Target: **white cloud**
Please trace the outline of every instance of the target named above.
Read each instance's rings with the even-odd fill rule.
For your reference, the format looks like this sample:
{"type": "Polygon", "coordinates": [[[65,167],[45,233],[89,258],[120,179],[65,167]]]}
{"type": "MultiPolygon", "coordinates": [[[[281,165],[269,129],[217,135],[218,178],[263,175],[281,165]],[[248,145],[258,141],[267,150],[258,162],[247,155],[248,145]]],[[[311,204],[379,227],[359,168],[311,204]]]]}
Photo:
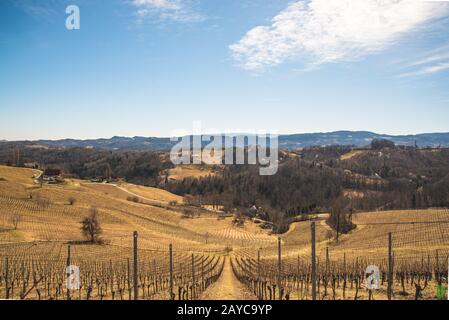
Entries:
{"type": "Polygon", "coordinates": [[[440,61],[449,59],[449,52],[447,52],[445,53],[435,54],[421,59],[410,64],[407,66],[417,66],[440,61]]]}
{"type": "Polygon", "coordinates": [[[426,68],[421,71],[421,74],[432,74],[436,73],[449,69],[449,62],[444,62],[446,63],[442,63],[432,66],[426,68]]]}
{"type": "Polygon", "coordinates": [[[132,2],[135,7],[137,7],[137,11],[136,13],[139,18],[143,19],[147,17],[152,18],[156,18],[160,20],[168,20],[180,22],[197,22],[202,21],[206,18],[204,16],[196,12],[192,8],[193,4],[191,0],[133,0],[132,2]]]}
{"type": "Polygon", "coordinates": [[[134,0],[134,4],[137,6],[143,6],[162,9],[177,10],[181,8],[180,2],[175,0],[134,0]]]}
{"type": "Polygon", "coordinates": [[[447,3],[429,2],[417,0],[306,0],[300,1],[296,0],[271,20],[270,26],[258,26],[252,29],[238,42],[230,46],[232,54],[242,67],[249,70],[259,70],[288,61],[302,58],[310,65],[315,65],[331,62],[352,60],[381,51],[393,44],[402,36],[423,26],[434,18],[447,14],[449,7],[447,3]]]}
{"type": "Polygon", "coordinates": [[[449,62],[444,62],[433,65],[425,67],[420,69],[419,70],[401,74],[397,77],[400,78],[410,77],[419,76],[423,76],[435,74],[444,71],[449,70],[449,62]]]}
{"type": "Polygon", "coordinates": [[[403,73],[398,75],[397,78],[415,77],[420,76],[425,76],[434,74],[445,71],[449,69],[449,46],[445,44],[445,46],[435,49],[425,55],[420,57],[414,61],[406,63],[403,67],[403,69],[409,69],[409,71],[403,73]]]}

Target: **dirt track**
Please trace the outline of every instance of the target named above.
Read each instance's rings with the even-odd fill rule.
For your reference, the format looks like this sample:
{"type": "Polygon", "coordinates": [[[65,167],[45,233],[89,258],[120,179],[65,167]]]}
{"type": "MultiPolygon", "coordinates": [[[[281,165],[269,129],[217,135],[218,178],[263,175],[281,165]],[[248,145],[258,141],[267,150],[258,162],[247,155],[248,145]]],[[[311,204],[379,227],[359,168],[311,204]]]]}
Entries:
{"type": "Polygon", "coordinates": [[[201,300],[255,300],[257,299],[252,293],[248,291],[246,287],[240,282],[238,280],[233,273],[230,261],[230,257],[226,257],[226,259],[223,271],[221,277],[204,292],[201,297],[201,300]]]}

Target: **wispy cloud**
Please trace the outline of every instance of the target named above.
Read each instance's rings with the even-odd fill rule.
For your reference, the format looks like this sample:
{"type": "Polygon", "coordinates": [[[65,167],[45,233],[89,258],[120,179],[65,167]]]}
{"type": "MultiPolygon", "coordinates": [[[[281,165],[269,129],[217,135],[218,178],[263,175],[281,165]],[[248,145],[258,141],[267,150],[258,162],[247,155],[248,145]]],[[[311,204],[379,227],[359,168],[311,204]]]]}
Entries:
{"type": "Polygon", "coordinates": [[[252,70],[260,70],[286,62],[299,59],[309,65],[318,65],[331,62],[354,60],[370,54],[381,52],[398,41],[404,35],[420,28],[433,19],[447,14],[449,7],[448,3],[413,0],[364,0],[360,1],[348,0],[296,0],[271,20],[271,25],[254,27],[238,42],[229,46],[234,59],[245,69],[252,70]]]}
{"type": "Polygon", "coordinates": [[[435,49],[422,56],[417,58],[411,62],[403,62],[402,70],[409,70],[398,75],[397,78],[404,78],[411,77],[426,76],[438,73],[445,71],[449,69],[449,46],[445,44],[445,46],[435,49]]]}
{"type": "Polygon", "coordinates": [[[133,0],[132,3],[137,9],[136,13],[141,22],[147,18],[165,21],[186,22],[199,22],[205,20],[205,16],[199,13],[194,10],[194,1],[190,0],[133,0]]]}
{"type": "Polygon", "coordinates": [[[401,74],[396,77],[400,78],[430,75],[438,73],[447,70],[449,70],[449,61],[447,62],[439,63],[434,65],[425,67],[418,70],[405,73],[401,74]]]}
{"type": "Polygon", "coordinates": [[[416,61],[409,64],[408,66],[410,67],[414,66],[418,66],[427,64],[444,60],[448,60],[449,58],[449,50],[448,52],[431,55],[416,61]]]}

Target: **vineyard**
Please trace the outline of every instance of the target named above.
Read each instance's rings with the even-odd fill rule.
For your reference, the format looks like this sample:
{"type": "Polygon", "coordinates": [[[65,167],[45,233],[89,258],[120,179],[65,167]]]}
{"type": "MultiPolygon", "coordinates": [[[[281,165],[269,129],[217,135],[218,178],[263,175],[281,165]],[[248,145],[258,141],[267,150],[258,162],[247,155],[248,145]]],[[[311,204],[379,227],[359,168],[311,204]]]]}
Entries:
{"type": "Polygon", "coordinates": [[[293,223],[288,231],[278,238],[249,220],[241,227],[234,226],[231,218],[219,218],[211,210],[199,210],[196,216],[188,219],[183,214],[182,199],[165,191],[128,184],[112,185],[69,179],[59,185],[37,185],[32,178],[38,173],[34,170],[0,167],[0,298],[11,299],[62,300],[126,300],[133,299],[166,300],[226,299],[303,300],[311,299],[330,300],[437,299],[444,292],[447,282],[449,247],[449,210],[442,208],[432,209],[355,213],[352,221],[358,226],[349,233],[338,237],[325,221],[325,215],[314,220],[293,223]],[[80,233],[80,223],[94,207],[97,211],[102,230],[102,243],[87,243],[80,233]],[[79,270],[79,286],[75,288],[67,287],[67,278],[72,279],[66,266],[76,266],[79,270]],[[367,286],[367,269],[370,265],[378,268],[378,276],[375,289],[367,286]],[[141,198],[130,201],[130,195],[141,198]]]}
{"type": "Polygon", "coordinates": [[[359,229],[350,234],[342,236],[338,242],[327,238],[330,231],[328,226],[323,223],[314,223],[315,263],[315,272],[312,272],[312,235],[310,223],[299,223],[288,233],[279,239],[278,246],[256,250],[245,248],[238,250],[233,261],[233,268],[236,275],[259,299],[312,299],[312,285],[315,281],[315,299],[348,299],[352,300],[365,299],[387,299],[389,294],[391,299],[435,299],[438,287],[447,286],[449,249],[449,211],[445,208],[428,210],[366,213],[358,214],[354,219],[359,229]],[[366,284],[367,270],[368,266],[375,266],[379,268],[378,288],[369,291],[366,284]]]}
{"type": "Polygon", "coordinates": [[[100,299],[120,300],[141,299],[195,299],[221,275],[224,260],[219,254],[190,254],[185,252],[168,249],[164,251],[152,250],[137,250],[135,260],[133,248],[127,248],[112,246],[98,248],[87,245],[73,245],[35,243],[31,245],[0,245],[0,254],[3,258],[0,270],[0,297],[7,299],[77,299],[81,300],[100,299]],[[67,284],[66,267],[76,265],[80,271],[78,288],[69,291],[67,284]]]}

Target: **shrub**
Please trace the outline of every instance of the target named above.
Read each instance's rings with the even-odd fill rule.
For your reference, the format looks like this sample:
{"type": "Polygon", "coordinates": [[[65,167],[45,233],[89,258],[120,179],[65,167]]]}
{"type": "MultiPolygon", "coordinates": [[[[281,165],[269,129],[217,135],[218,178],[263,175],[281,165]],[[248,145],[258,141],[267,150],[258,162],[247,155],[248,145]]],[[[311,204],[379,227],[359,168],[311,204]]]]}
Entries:
{"type": "Polygon", "coordinates": [[[69,197],[68,200],[69,205],[74,205],[76,201],[77,200],[73,197],[69,197]]]}
{"type": "Polygon", "coordinates": [[[194,210],[193,210],[189,208],[185,208],[183,211],[183,217],[186,218],[193,218],[195,213],[194,210]]]}
{"type": "Polygon", "coordinates": [[[101,243],[100,235],[102,231],[100,223],[98,219],[99,211],[95,208],[91,208],[89,214],[85,219],[81,221],[82,227],[81,225],[81,230],[84,236],[89,242],[94,243],[101,243]]]}
{"type": "Polygon", "coordinates": [[[139,203],[140,201],[138,197],[136,196],[129,196],[128,195],[127,200],[132,202],[139,203]]]}

